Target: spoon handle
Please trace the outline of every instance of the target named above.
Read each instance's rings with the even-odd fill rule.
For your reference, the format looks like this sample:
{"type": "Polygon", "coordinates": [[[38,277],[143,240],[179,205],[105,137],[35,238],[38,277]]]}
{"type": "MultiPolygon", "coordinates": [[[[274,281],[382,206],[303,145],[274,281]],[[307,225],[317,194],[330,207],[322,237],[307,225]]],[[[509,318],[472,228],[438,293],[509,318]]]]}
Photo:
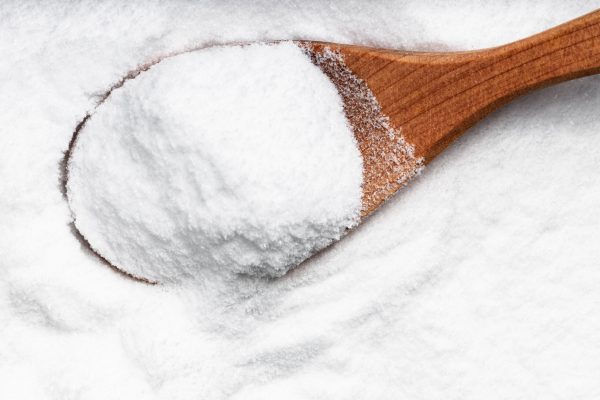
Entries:
{"type": "Polygon", "coordinates": [[[462,133],[491,112],[518,96],[537,88],[580,77],[600,73],[600,14],[599,10],[528,38],[499,47],[467,52],[450,52],[430,53],[397,51],[340,45],[337,49],[343,53],[347,64],[354,73],[364,80],[373,92],[393,124],[401,129],[406,140],[414,145],[416,155],[424,157],[426,162],[430,161],[462,133]]]}
{"type": "MultiPolygon", "coordinates": [[[[507,85],[498,85],[496,90],[498,96],[514,95],[536,88],[589,75],[600,73],[600,10],[586,15],[531,37],[501,47],[481,51],[483,55],[492,59],[500,76],[504,75],[511,79],[501,80],[507,85]]],[[[496,77],[492,72],[490,79],[496,77]]]]}
{"type": "Polygon", "coordinates": [[[497,48],[475,52],[466,58],[474,57],[473,61],[464,67],[470,76],[463,82],[455,82],[462,87],[457,92],[455,99],[448,100],[456,102],[448,111],[456,113],[459,118],[463,118],[463,123],[457,123],[456,128],[445,133],[440,138],[432,137],[427,139],[434,141],[423,146],[429,148],[425,158],[431,158],[440,152],[457,136],[494,110],[516,97],[535,89],[569,80],[600,73],[600,11],[596,11],[531,37],[497,48]]]}

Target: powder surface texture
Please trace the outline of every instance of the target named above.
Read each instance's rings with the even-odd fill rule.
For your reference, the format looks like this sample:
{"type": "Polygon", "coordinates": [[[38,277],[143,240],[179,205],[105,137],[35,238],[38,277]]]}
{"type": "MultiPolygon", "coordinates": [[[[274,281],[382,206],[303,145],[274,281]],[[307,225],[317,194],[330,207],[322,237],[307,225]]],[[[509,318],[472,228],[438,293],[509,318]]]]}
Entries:
{"type": "Polygon", "coordinates": [[[600,78],[595,76],[545,89],[520,99],[481,122],[431,163],[423,173],[343,239],[280,278],[266,279],[248,275],[209,273],[205,279],[178,284],[147,285],[124,277],[106,266],[77,239],[69,206],[61,191],[62,164],[75,127],[87,113],[100,112],[103,95],[125,75],[166,55],[218,44],[281,40],[313,40],[411,50],[466,50],[495,46],[525,37],[598,8],[598,0],[445,1],[399,0],[222,1],[96,0],[67,1],[0,0],[0,333],[0,400],[241,400],[486,399],[598,400],[600,396],[600,245],[600,78]]]}
{"type": "Polygon", "coordinates": [[[358,222],[361,204],[362,162],[356,141],[344,115],[341,99],[332,83],[294,43],[278,43],[208,48],[166,58],[113,91],[79,129],[68,163],[68,198],[75,217],[75,225],[94,249],[116,267],[146,280],[163,282],[223,271],[264,276],[280,276],[315,252],[330,244],[358,222]]]}

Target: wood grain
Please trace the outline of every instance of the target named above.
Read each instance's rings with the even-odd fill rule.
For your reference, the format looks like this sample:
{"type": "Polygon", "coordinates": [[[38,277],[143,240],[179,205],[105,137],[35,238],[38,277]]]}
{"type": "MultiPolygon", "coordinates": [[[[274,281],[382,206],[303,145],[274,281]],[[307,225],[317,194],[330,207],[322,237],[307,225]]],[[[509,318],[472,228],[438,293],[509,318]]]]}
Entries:
{"type": "MultiPolygon", "coordinates": [[[[319,42],[309,42],[315,51],[320,52],[330,49],[341,54],[347,67],[368,86],[395,128],[400,130],[405,140],[414,146],[415,155],[429,162],[461,134],[491,112],[518,96],[534,89],[600,72],[600,11],[596,11],[567,23],[531,37],[501,47],[467,52],[432,53],[399,51],[319,42]]],[[[403,185],[393,183],[399,177],[393,174],[365,173],[365,185],[386,192],[379,196],[371,196],[370,200],[363,197],[363,216],[370,214],[403,185]]],[[[356,135],[360,145],[365,139],[356,135]]],[[[366,165],[365,169],[377,167],[366,165]]]]}

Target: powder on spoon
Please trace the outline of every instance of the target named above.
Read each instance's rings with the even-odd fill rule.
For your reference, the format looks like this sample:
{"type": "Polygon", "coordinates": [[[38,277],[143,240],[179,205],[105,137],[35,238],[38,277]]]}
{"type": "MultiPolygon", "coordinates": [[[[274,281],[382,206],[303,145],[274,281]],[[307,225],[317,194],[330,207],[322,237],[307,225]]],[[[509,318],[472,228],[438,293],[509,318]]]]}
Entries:
{"type": "Polygon", "coordinates": [[[133,275],[154,281],[175,281],[212,271],[268,276],[279,276],[341,236],[359,221],[361,206],[362,160],[353,133],[344,114],[342,101],[335,87],[323,72],[293,42],[208,48],[167,58],[112,92],[90,117],[79,133],[69,159],[68,195],[76,226],[95,250],[115,266],[133,275]]]}

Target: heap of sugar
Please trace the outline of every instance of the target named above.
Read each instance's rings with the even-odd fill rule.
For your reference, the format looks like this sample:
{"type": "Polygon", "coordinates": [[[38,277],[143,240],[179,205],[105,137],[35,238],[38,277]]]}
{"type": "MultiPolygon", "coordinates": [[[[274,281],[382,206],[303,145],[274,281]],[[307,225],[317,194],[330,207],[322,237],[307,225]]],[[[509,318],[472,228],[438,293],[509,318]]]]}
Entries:
{"type": "Polygon", "coordinates": [[[361,206],[362,160],[351,129],[344,115],[342,101],[334,85],[295,43],[284,43],[207,48],[167,58],[113,91],[87,120],[77,135],[68,163],[68,196],[76,226],[95,251],[116,267],[143,279],[165,282],[200,276],[206,271],[228,272],[266,276],[279,276],[335,240],[358,222],[361,206]]]}

